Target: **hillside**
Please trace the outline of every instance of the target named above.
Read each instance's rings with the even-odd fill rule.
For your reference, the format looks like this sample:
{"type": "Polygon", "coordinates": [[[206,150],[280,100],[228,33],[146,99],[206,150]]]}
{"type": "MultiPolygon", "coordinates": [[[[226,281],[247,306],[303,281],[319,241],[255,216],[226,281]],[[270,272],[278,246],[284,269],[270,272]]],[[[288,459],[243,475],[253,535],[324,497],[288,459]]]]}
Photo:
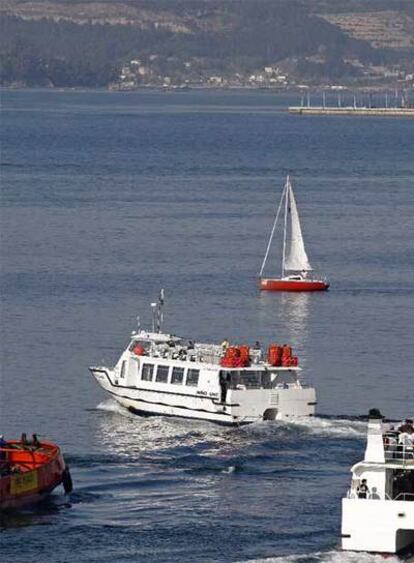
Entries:
{"type": "Polygon", "coordinates": [[[0,4],[1,29],[0,46],[1,59],[0,84],[7,85],[75,86],[129,88],[151,85],[162,86],[243,86],[286,87],[302,82],[313,84],[340,82],[346,84],[385,84],[402,81],[410,85],[414,56],[414,6],[410,0],[350,0],[345,3],[322,0],[179,0],[172,2],[168,0],[81,1],[57,0],[42,1],[2,0],[0,4]]]}

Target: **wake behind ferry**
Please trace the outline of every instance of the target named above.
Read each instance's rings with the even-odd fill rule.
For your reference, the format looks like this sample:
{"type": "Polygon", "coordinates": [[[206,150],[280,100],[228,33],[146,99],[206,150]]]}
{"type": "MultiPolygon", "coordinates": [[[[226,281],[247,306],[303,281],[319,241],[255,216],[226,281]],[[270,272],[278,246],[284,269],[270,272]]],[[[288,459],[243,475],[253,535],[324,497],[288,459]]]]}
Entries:
{"type": "Polygon", "coordinates": [[[141,330],[132,332],[131,340],[114,367],[98,366],[89,368],[99,385],[130,412],[140,415],[155,415],[174,416],[207,420],[229,425],[237,425],[263,420],[287,419],[291,417],[308,417],[314,415],[316,402],[314,388],[304,385],[299,377],[300,370],[297,359],[289,346],[272,344],[268,347],[265,359],[259,342],[253,348],[246,345],[230,346],[225,340],[221,345],[196,342],[162,332],[164,293],[162,289],[158,302],[151,304],[153,312],[153,326],[151,331],[141,330]]]}

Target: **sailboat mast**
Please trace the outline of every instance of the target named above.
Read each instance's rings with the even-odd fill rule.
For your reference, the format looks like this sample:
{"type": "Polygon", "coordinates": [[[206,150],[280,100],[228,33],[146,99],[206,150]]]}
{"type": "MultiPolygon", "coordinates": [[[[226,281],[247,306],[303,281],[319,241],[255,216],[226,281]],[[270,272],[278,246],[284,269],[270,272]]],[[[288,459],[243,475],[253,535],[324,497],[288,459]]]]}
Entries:
{"type": "Polygon", "coordinates": [[[288,175],[287,177],[285,191],[286,192],[285,201],[285,206],[284,225],[283,244],[282,267],[282,278],[284,277],[285,273],[285,264],[286,250],[287,228],[288,201],[289,200],[290,192],[290,179],[288,175]]]}
{"type": "Polygon", "coordinates": [[[286,190],[286,186],[285,184],[279,204],[274,222],[272,228],[265,255],[262,264],[259,274],[259,276],[262,276],[268,257],[271,246],[275,231],[282,205],[286,190]]]}

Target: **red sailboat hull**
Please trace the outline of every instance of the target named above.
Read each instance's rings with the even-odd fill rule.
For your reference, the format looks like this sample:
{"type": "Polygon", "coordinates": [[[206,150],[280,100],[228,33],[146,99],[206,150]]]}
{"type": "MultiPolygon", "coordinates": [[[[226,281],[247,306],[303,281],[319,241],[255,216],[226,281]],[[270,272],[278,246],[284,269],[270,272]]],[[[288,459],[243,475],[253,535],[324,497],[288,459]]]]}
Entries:
{"type": "Polygon", "coordinates": [[[1,449],[0,467],[2,470],[0,474],[0,509],[3,510],[24,507],[40,501],[64,481],[66,468],[60,449],[56,445],[46,442],[39,443],[35,446],[24,444],[19,441],[8,441],[6,446],[1,449]]]}
{"type": "Polygon", "coordinates": [[[260,290],[267,291],[277,291],[300,292],[304,292],[323,291],[329,289],[329,283],[321,280],[290,280],[266,278],[261,278],[259,282],[260,290]]]}

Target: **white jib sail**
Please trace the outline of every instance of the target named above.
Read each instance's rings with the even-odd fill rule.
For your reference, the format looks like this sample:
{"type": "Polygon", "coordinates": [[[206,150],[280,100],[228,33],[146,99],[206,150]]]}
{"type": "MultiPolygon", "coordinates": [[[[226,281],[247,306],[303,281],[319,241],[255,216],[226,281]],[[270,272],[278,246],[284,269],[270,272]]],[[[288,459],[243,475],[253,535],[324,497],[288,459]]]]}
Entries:
{"type": "Polygon", "coordinates": [[[305,250],[299,218],[296,203],[290,181],[287,196],[289,199],[289,210],[288,214],[290,218],[290,239],[288,245],[287,253],[284,266],[284,270],[297,271],[311,271],[312,269],[305,250]]]}

